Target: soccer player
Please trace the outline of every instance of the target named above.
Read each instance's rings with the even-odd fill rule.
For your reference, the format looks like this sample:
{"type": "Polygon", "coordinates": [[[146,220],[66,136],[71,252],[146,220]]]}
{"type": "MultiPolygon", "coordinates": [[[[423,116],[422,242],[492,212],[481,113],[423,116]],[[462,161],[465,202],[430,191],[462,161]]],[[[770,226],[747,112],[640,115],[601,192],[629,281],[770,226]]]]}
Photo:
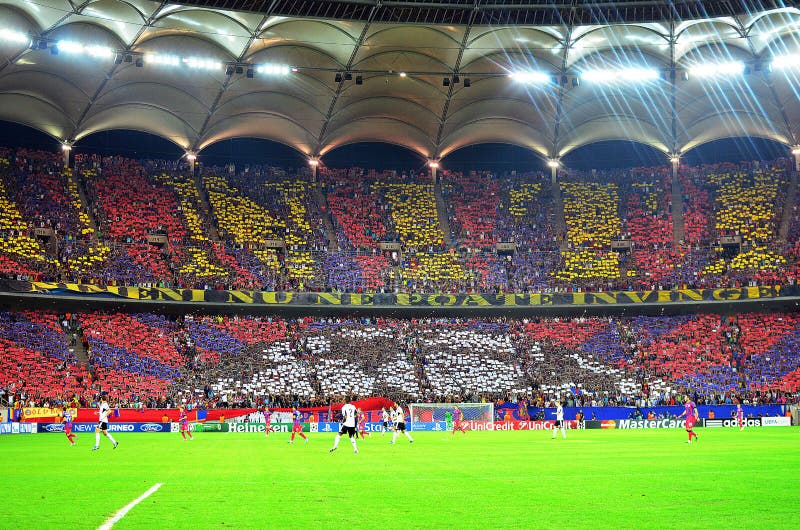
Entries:
{"type": "Polygon", "coordinates": [[[739,427],[740,431],[744,430],[745,425],[744,418],[744,412],[742,408],[740,403],[737,403],[736,416],[737,424],[739,427]]]}
{"type": "Polygon", "coordinates": [[[305,440],[305,443],[308,443],[309,439],[304,435],[302,431],[301,418],[301,412],[295,408],[292,410],[293,422],[291,439],[287,442],[291,444],[294,442],[295,434],[297,434],[305,440]]]}
{"type": "Polygon", "coordinates": [[[555,415],[556,415],[556,420],[554,423],[552,433],[552,439],[555,439],[558,430],[560,427],[562,434],[562,438],[566,440],[566,435],[564,423],[564,413],[562,405],[559,401],[557,403],[555,415]]]}
{"type": "Polygon", "coordinates": [[[688,435],[688,443],[691,445],[693,436],[698,441],[698,435],[692,430],[698,417],[698,411],[694,402],[690,400],[689,396],[687,394],[684,398],[685,408],[684,412],[677,418],[686,417],[685,424],[685,428],[688,435]]]}
{"type": "Polygon", "coordinates": [[[264,415],[265,427],[265,437],[268,437],[269,433],[272,431],[271,424],[271,411],[267,408],[269,407],[265,407],[263,414],[264,415]]]}
{"type": "Polygon", "coordinates": [[[99,450],[100,436],[101,433],[112,442],[114,450],[120,444],[108,432],[108,418],[111,413],[110,407],[105,398],[101,397],[99,407],[96,413],[99,417],[98,424],[95,431],[96,441],[95,445],[91,450],[99,450]]]}
{"type": "Polygon", "coordinates": [[[347,434],[354,449],[354,454],[358,454],[356,424],[359,412],[354,405],[350,403],[347,403],[343,405],[341,412],[342,414],[342,420],[339,431],[335,437],[333,446],[328,452],[333,452],[337,450],[340,439],[342,435],[347,434]]]}
{"type": "Polygon", "coordinates": [[[64,425],[64,432],[69,441],[72,447],[76,445],[75,441],[76,435],[72,433],[73,423],[73,416],[69,408],[65,408],[60,416],[62,416],[61,421],[64,425]]]}
{"type": "Polygon", "coordinates": [[[390,414],[383,406],[381,413],[382,428],[381,429],[381,436],[383,436],[389,429],[390,414]]]}
{"type": "Polygon", "coordinates": [[[179,429],[184,441],[186,440],[186,434],[188,433],[190,441],[194,439],[191,432],[189,429],[188,418],[188,414],[185,406],[181,405],[178,407],[179,413],[179,420],[178,418],[179,425],[179,429]]]}
{"type": "Polygon", "coordinates": [[[357,409],[358,425],[358,431],[363,441],[364,437],[365,439],[365,434],[371,434],[366,431],[366,414],[360,409],[357,409]]]}
{"type": "Polygon", "coordinates": [[[393,434],[392,440],[389,444],[395,444],[398,432],[402,432],[408,439],[410,443],[415,442],[408,432],[406,432],[405,425],[405,415],[401,406],[397,405],[393,412],[393,419],[395,426],[393,434]]]}
{"type": "Polygon", "coordinates": [[[453,428],[451,434],[451,436],[455,434],[456,430],[458,430],[465,434],[466,433],[465,426],[462,425],[463,413],[458,407],[459,406],[454,406],[453,415],[452,414],[453,420],[453,428]]]}

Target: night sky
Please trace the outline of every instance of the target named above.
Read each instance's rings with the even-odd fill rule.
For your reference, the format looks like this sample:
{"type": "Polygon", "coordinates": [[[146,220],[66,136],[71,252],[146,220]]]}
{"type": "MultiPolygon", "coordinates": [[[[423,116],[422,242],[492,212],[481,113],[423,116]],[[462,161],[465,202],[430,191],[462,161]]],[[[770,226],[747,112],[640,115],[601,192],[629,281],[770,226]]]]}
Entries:
{"type": "MultiPolygon", "coordinates": [[[[305,167],[305,157],[290,147],[265,140],[244,138],[219,142],[200,152],[200,160],[205,164],[265,164],[288,168],[305,167]]],[[[588,145],[569,153],[562,161],[568,167],[583,170],[643,166],[668,165],[664,155],[651,147],[631,142],[611,141],[588,145]]],[[[502,172],[514,170],[546,170],[544,162],[537,154],[520,147],[503,144],[484,144],[463,148],[442,159],[442,166],[447,169],[462,170],[476,169],[502,172]]],[[[121,155],[133,158],[178,159],[183,155],[183,150],[171,142],[150,134],[133,131],[107,131],[90,135],[76,144],[74,151],[121,155]]],[[[425,160],[415,153],[404,148],[384,143],[359,143],[341,147],[325,155],[322,160],[329,167],[348,167],[357,166],[366,168],[408,170],[424,168],[425,160]]],[[[736,138],[710,142],[690,151],[683,160],[688,164],[713,163],[724,161],[737,162],[744,160],[771,159],[789,156],[789,148],[773,141],[755,138],[736,138]]],[[[60,143],[37,130],[16,124],[0,121],[0,146],[13,147],[28,147],[57,151],[60,143]]]]}

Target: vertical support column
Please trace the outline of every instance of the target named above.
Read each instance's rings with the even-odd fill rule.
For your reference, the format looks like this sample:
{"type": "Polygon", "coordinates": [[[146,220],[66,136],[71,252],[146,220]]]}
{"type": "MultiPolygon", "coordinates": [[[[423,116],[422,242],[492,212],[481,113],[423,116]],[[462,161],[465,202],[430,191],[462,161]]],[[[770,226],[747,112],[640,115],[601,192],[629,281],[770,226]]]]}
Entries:
{"type": "Polygon", "coordinates": [[[679,246],[684,237],[683,213],[682,202],[682,191],[678,177],[680,161],[680,155],[676,153],[669,156],[672,169],[672,205],[673,233],[673,243],[675,247],[679,246]]]}
{"type": "Polygon", "coordinates": [[[72,150],[72,146],[70,143],[64,142],[61,146],[62,153],[63,157],[63,164],[64,168],[71,168],[70,157],[72,150]]]}
{"type": "Polygon", "coordinates": [[[437,173],[440,166],[439,161],[434,159],[432,159],[428,161],[428,166],[430,170],[431,174],[432,182],[435,184],[437,181],[437,173]]]}
{"type": "Polygon", "coordinates": [[[196,152],[188,151],[185,156],[190,176],[194,177],[196,172],[196,163],[197,157],[196,152]]]}
{"type": "Polygon", "coordinates": [[[308,163],[311,170],[311,174],[312,182],[317,182],[318,174],[318,167],[320,162],[318,158],[314,157],[309,159],[308,163]]]}

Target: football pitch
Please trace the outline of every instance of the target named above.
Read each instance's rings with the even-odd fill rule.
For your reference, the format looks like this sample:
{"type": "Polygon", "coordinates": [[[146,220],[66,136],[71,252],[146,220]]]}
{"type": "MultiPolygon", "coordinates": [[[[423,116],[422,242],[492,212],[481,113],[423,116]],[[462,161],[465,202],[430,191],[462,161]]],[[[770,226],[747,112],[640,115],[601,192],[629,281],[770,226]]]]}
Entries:
{"type": "Polygon", "coordinates": [[[99,451],[91,451],[95,435],[82,433],[72,448],[61,434],[3,436],[0,441],[4,463],[2,528],[98,528],[154,486],[162,484],[115,523],[114,528],[502,528],[796,528],[800,483],[800,428],[763,428],[740,431],[733,429],[701,429],[699,442],[688,446],[683,430],[568,431],[568,439],[552,439],[549,432],[470,432],[453,437],[448,433],[416,433],[413,445],[400,436],[396,445],[387,444],[391,437],[375,434],[359,442],[360,453],[356,455],[345,437],[335,453],[329,453],[333,435],[310,433],[310,443],[287,444],[289,434],[227,433],[195,433],[195,440],[183,442],[178,434],[114,434],[121,444],[115,451],[104,437],[99,451]]]}

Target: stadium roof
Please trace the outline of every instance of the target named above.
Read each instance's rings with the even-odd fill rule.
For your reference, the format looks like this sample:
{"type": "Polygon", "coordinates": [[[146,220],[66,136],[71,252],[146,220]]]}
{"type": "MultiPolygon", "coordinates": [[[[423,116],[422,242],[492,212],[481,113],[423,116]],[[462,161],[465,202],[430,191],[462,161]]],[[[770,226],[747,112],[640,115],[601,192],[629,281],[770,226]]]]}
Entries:
{"type": "Polygon", "coordinates": [[[108,129],[135,129],[166,137],[187,150],[198,151],[218,141],[238,137],[262,137],[290,145],[309,156],[321,156],[338,146],[361,141],[383,141],[404,146],[434,160],[464,146],[489,142],[511,143],[532,149],[545,157],[560,157],[578,147],[603,140],[630,140],[647,144],[667,153],[683,152],[711,140],[737,136],[764,137],[792,146],[800,143],[800,38],[800,11],[793,2],[629,2],[454,0],[338,0],[327,2],[272,0],[188,0],[181,3],[140,0],[0,0],[0,118],[29,125],[68,143],[108,129]]]}

